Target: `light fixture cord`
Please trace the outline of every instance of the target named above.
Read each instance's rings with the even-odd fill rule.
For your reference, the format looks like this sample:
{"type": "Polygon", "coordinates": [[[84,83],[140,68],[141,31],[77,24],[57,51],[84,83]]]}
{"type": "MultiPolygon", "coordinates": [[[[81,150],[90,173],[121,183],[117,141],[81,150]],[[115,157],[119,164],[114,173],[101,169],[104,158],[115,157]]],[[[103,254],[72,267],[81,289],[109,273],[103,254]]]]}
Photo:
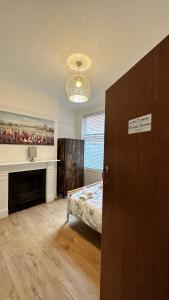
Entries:
{"type": "Polygon", "coordinates": [[[78,73],[77,71],[78,75],[80,75],[79,67],[80,68],[82,64],[82,62],[81,61],[77,61],[77,64],[76,62],[78,69],[78,73]]]}

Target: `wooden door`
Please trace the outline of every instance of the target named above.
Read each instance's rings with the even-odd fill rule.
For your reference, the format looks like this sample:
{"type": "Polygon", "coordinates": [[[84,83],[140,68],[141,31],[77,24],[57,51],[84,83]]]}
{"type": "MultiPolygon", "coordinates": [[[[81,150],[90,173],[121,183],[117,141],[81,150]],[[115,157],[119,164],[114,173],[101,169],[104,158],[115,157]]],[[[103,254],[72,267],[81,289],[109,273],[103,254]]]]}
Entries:
{"type": "Polygon", "coordinates": [[[72,190],[74,189],[75,183],[75,170],[74,165],[76,157],[76,144],[74,139],[66,139],[65,142],[66,142],[65,147],[65,158],[66,156],[65,163],[65,173],[66,171],[65,187],[66,191],[65,191],[67,194],[67,191],[72,190]]]}
{"type": "Polygon", "coordinates": [[[82,140],[70,139],[66,139],[65,150],[65,164],[66,176],[66,180],[65,184],[66,192],[80,187],[83,186],[84,166],[84,143],[82,140]]]}
{"type": "Polygon", "coordinates": [[[76,188],[82,187],[84,184],[84,141],[82,140],[76,140],[76,147],[75,145],[76,150],[76,154],[74,163],[75,177],[76,188]]]}
{"type": "Polygon", "coordinates": [[[65,139],[58,139],[57,159],[60,161],[57,164],[57,192],[58,196],[63,195],[64,195],[65,187],[65,139]]]}
{"type": "Polygon", "coordinates": [[[105,164],[110,168],[104,190],[103,213],[102,254],[101,289],[101,300],[169,300],[169,294],[169,35],[136,65],[107,91],[106,95],[105,132],[105,164]],[[152,113],[152,131],[128,134],[128,120],[152,113]]]}

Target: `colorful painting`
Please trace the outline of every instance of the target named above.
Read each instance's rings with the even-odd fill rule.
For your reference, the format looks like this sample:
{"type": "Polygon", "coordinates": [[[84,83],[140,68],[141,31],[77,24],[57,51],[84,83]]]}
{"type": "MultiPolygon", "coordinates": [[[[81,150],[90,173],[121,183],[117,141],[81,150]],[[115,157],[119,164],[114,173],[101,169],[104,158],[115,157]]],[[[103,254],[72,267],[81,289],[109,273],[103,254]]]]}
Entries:
{"type": "Polygon", "coordinates": [[[18,114],[2,111],[0,111],[0,144],[9,144],[32,145],[54,145],[54,121],[39,118],[18,114]]]}

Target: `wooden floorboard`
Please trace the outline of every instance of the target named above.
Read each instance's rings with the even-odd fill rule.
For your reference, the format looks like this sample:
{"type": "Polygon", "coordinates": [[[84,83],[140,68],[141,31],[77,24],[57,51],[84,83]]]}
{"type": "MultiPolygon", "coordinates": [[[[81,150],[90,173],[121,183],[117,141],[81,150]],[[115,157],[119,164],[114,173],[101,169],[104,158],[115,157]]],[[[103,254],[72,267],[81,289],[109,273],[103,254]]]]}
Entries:
{"type": "Polygon", "coordinates": [[[101,242],[100,235],[81,222],[70,216],[69,224],[65,223],[66,217],[66,200],[61,199],[48,204],[42,204],[14,214],[12,214],[8,217],[0,220],[0,300],[10,299],[31,300],[37,299],[52,300],[99,300],[100,278],[100,244],[101,242]]]}

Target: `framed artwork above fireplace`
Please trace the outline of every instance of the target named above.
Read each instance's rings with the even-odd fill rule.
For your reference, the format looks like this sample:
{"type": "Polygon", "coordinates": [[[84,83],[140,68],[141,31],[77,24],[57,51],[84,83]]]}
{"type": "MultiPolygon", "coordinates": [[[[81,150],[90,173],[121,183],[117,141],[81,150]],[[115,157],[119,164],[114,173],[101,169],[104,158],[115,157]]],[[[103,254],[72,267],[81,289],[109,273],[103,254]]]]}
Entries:
{"type": "Polygon", "coordinates": [[[0,144],[6,144],[29,145],[54,145],[54,121],[43,119],[25,115],[8,112],[4,111],[0,111],[0,144]]]}

